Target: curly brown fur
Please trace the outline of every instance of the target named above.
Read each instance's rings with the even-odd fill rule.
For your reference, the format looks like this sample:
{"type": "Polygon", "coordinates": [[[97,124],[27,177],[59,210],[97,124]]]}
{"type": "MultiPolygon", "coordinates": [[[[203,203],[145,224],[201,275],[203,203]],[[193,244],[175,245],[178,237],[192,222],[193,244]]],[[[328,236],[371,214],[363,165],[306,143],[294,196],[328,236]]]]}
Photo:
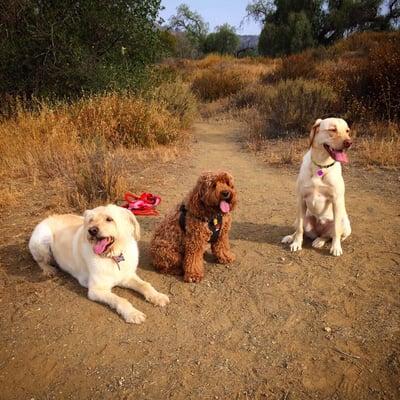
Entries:
{"type": "MultiPolygon", "coordinates": [[[[237,197],[232,176],[226,172],[204,172],[200,176],[195,186],[183,202],[165,217],[157,228],[151,241],[150,250],[154,266],[163,273],[184,274],[185,282],[199,282],[204,276],[203,256],[213,232],[209,228],[208,223],[217,213],[221,213],[220,204],[223,200],[230,204],[230,212],[236,207],[237,197]],[[180,207],[183,203],[187,209],[186,220],[186,228],[184,232],[179,223],[180,207]]],[[[230,250],[229,240],[228,236],[232,220],[231,212],[222,213],[222,222],[219,237],[211,246],[212,252],[219,263],[227,264],[235,261],[235,256],[230,250]]]]}

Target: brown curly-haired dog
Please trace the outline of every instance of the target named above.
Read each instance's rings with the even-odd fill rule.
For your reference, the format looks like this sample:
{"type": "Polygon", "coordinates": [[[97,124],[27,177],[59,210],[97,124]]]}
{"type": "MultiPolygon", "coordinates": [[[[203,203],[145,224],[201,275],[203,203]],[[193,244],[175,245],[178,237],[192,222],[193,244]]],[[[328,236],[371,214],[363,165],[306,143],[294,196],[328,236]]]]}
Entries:
{"type": "Polygon", "coordinates": [[[151,241],[150,250],[154,266],[159,270],[166,273],[183,274],[185,282],[198,282],[204,277],[203,255],[208,244],[211,243],[212,252],[219,263],[226,264],[233,262],[236,258],[230,250],[228,234],[231,226],[232,218],[231,211],[235,208],[237,196],[232,176],[226,172],[203,172],[199,178],[196,185],[183,202],[176,207],[171,213],[167,215],[157,228],[151,241]]]}

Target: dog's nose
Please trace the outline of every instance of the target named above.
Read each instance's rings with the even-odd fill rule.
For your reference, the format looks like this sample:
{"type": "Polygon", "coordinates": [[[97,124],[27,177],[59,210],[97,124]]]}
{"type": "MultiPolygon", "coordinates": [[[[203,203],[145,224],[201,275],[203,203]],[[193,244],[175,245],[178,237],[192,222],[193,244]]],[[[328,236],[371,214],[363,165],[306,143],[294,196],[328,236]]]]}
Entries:
{"type": "Polygon", "coordinates": [[[230,196],[230,192],[228,191],[222,191],[221,194],[224,199],[228,199],[230,196]]]}
{"type": "Polygon", "coordinates": [[[344,139],[343,145],[345,149],[346,147],[346,149],[351,147],[352,145],[352,141],[347,139],[345,141],[344,139]]]}
{"type": "Polygon", "coordinates": [[[92,227],[88,229],[89,234],[94,237],[98,234],[99,229],[96,227],[92,227]]]}

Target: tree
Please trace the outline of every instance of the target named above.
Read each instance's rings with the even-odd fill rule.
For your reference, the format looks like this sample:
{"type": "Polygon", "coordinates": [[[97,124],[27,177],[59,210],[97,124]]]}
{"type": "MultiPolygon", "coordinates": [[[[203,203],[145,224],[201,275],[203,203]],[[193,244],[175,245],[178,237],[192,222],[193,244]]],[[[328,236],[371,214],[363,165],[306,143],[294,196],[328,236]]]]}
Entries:
{"type": "Polygon", "coordinates": [[[142,75],[146,65],[154,61],[159,53],[159,32],[157,26],[160,0],[115,0],[111,2],[104,0],[56,0],[52,1],[32,0],[3,0],[1,5],[0,20],[1,31],[0,42],[0,92],[16,94],[60,96],[78,95],[83,91],[94,91],[136,85],[142,75]]]}
{"type": "Polygon", "coordinates": [[[259,42],[259,53],[267,55],[277,55],[294,53],[315,45],[327,45],[355,31],[370,30],[388,30],[399,24],[400,14],[400,0],[270,0],[253,0],[246,8],[247,14],[245,18],[251,18],[263,24],[259,42]]]}
{"type": "Polygon", "coordinates": [[[268,16],[275,11],[275,6],[273,0],[252,0],[246,7],[246,15],[244,18],[244,20],[254,19],[255,21],[260,23],[264,25],[268,16]]]}
{"type": "Polygon", "coordinates": [[[180,32],[184,32],[186,36],[193,46],[197,48],[198,50],[202,48],[208,33],[209,27],[207,23],[205,23],[203,19],[199,13],[190,10],[189,6],[185,4],[182,4],[178,6],[176,14],[171,17],[169,23],[170,27],[180,32]]]}
{"type": "Polygon", "coordinates": [[[224,24],[217,27],[215,32],[209,34],[206,38],[203,48],[205,53],[209,53],[214,52],[222,54],[231,54],[235,53],[238,48],[240,41],[238,36],[234,27],[228,24],[224,24]]]}
{"type": "Polygon", "coordinates": [[[177,52],[177,49],[178,41],[177,37],[167,30],[163,30],[161,31],[160,32],[160,46],[164,55],[171,56],[176,56],[177,52]]]}

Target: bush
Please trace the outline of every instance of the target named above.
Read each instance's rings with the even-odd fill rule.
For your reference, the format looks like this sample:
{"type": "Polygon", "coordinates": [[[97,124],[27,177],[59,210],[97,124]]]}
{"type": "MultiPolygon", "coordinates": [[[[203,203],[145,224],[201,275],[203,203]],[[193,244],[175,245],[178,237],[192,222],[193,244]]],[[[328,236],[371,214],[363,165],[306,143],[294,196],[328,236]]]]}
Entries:
{"type": "Polygon", "coordinates": [[[18,1],[5,0],[2,4],[0,19],[3,33],[0,38],[0,93],[8,93],[14,95],[27,95],[64,97],[81,95],[83,90],[91,92],[130,87],[140,85],[145,77],[146,65],[153,63],[159,53],[159,32],[156,28],[160,6],[160,0],[151,0],[116,2],[103,2],[101,6],[91,0],[84,0],[72,2],[46,2],[34,0],[18,1]]]}
{"type": "Polygon", "coordinates": [[[259,133],[262,137],[276,138],[279,137],[286,137],[294,135],[301,136],[308,134],[309,128],[316,119],[324,116],[324,114],[335,112],[337,105],[337,96],[333,89],[328,85],[301,79],[293,80],[282,81],[273,86],[268,86],[255,96],[255,106],[258,110],[261,117],[264,119],[263,128],[259,133]]]}
{"type": "Polygon", "coordinates": [[[304,51],[306,52],[285,57],[283,57],[281,63],[277,68],[272,74],[268,74],[263,78],[263,82],[267,83],[276,82],[280,80],[295,79],[301,78],[308,79],[312,79],[316,78],[316,61],[314,55],[312,51],[304,51]]]}
{"type": "Polygon", "coordinates": [[[183,82],[178,78],[173,82],[166,82],[157,87],[153,90],[149,91],[148,96],[151,100],[164,106],[171,114],[179,119],[181,127],[186,128],[190,126],[197,114],[197,102],[195,97],[191,91],[189,84],[183,82]]]}
{"type": "Polygon", "coordinates": [[[389,41],[394,42],[399,46],[400,44],[400,32],[380,32],[366,31],[368,32],[355,33],[344,39],[337,42],[333,45],[327,48],[330,58],[349,55],[349,53],[355,53],[359,55],[368,55],[373,48],[379,47],[389,41]]]}
{"type": "Polygon", "coordinates": [[[193,80],[192,87],[193,92],[201,99],[206,101],[210,101],[229,96],[236,93],[244,87],[250,82],[250,78],[237,69],[220,68],[218,69],[207,69],[200,72],[193,80]]]}
{"type": "Polygon", "coordinates": [[[90,206],[95,206],[120,200],[129,187],[127,180],[128,174],[129,159],[130,155],[128,151],[120,148],[115,151],[110,151],[106,144],[100,141],[89,143],[84,143],[74,155],[76,162],[75,168],[67,169],[63,174],[61,178],[61,191],[72,206],[82,210],[90,206]]]}
{"type": "Polygon", "coordinates": [[[143,99],[126,95],[113,93],[104,95],[93,96],[78,102],[69,108],[67,112],[70,116],[70,123],[76,130],[79,136],[86,139],[90,139],[94,137],[101,138],[111,145],[135,146],[153,147],[158,144],[168,144],[176,141],[181,135],[181,127],[179,119],[167,111],[164,106],[155,102],[147,102],[143,99]]]}
{"type": "MultiPolygon", "coordinates": [[[[377,43],[371,40],[364,45],[364,50],[368,53],[362,56],[358,54],[350,58],[340,58],[337,63],[331,62],[325,62],[318,68],[320,79],[332,85],[338,92],[342,101],[341,108],[346,113],[346,117],[354,121],[379,119],[392,120],[400,120],[400,77],[399,73],[400,57],[400,35],[388,34],[385,41],[377,43]]],[[[357,35],[357,43],[363,38],[383,37],[377,34],[375,35],[357,35]]],[[[345,48],[353,48],[349,46],[345,48]]]]}
{"type": "Polygon", "coordinates": [[[265,104],[269,97],[271,92],[271,87],[262,85],[256,83],[251,85],[247,86],[241,90],[236,94],[232,96],[231,103],[234,107],[241,108],[247,108],[255,106],[257,108],[264,108],[265,104]]]}

